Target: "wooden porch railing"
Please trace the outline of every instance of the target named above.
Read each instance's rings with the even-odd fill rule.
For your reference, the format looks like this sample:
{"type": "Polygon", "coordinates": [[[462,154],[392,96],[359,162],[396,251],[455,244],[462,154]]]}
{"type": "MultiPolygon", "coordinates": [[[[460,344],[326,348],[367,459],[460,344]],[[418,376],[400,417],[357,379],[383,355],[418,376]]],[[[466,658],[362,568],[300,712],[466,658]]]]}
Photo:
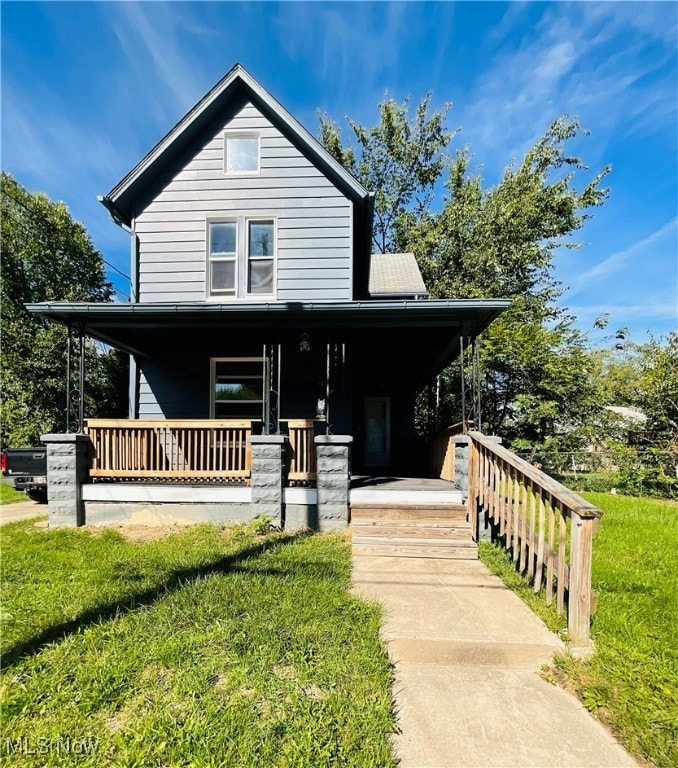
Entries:
{"type": "Polygon", "coordinates": [[[484,510],[498,530],[519,569],[534,586],[535,594],[544,590],[547,605],[551,605],[555,592],[557,612],[562,615],[567,600],[568,636],[575,645],[588,645],[592,602],[591,575],[593,533],[602,514],[599,509],[511,452],[480,433],[470,431],[469,504],[473,532],[477,531],[477,514],[484,510]]]}
{"type": "Polygon", "coordinates": [[[296,484],[314,482],[317,476],[316,469],[316,451],[314,443],[314,420],[301,420],[285,419],[280,422],[287,425],[289,440],[288,465],[288,482],[296,484]]]}
{"type": "Polygon", "coordinates": [[[441,479],[454,483],[455,475],[455,446],[450,438],[463,434],[464,422],[459,422],[440,431],[433,437],[430,446],[430,457],[433,474],[441,479]]]}
{"type": "Polygon", "coordinates": [[[250,477],[251,457],[247,439],[252,433],[252,421],[216,420],[98,420],[88,420],[85,429],[93,444],[94,454],[90,475],[94,477],[129,478],[185,479],[195,478],[246,479],[250,477]]]}

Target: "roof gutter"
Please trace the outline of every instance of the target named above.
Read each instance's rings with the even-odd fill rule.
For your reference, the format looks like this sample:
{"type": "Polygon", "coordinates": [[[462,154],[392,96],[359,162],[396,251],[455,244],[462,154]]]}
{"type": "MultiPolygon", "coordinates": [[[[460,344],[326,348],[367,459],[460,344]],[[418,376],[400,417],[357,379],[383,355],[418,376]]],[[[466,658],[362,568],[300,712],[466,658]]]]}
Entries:
{"type": "Polygon", "coordinates": [[[97,199],[108,211],[113,221],[131,235],[135,234],[131,228],[131,222],[109,197],[98,195],[97,199]]]}
{"type": "Polygon", "coordinates": [[[334,312],[342,314],[360,311],[381,313],[386,311],[443,312],[455,309],[462,310],[468,309],[503,310],[509,307],[512,302],[508,299],[436,299],[424,301],[413,299],[374,301],[376,300],[344,301],[268,302],[257,303],[163,302],[134,304],[114,302],[44,302],[28,303],[24,305],[31,313],[45,315],[61,311],[83,315],[95,315],[103,313],[126,314],[170,314],[195,313],[204,315],[217,314],[248,314],[264,312],[274,314],[313,312],[334,312]]]}
{"type": "Polygon", "coordinates": [[[385,292],[377,292],[373,291],[369,292],[370,298],[376,300],[388,300],[392,299],[413,300],[420,301],[429,299],[429,293],[425,290],[415,292],[411,291],[405,292],[401,291],[385,292]]]}

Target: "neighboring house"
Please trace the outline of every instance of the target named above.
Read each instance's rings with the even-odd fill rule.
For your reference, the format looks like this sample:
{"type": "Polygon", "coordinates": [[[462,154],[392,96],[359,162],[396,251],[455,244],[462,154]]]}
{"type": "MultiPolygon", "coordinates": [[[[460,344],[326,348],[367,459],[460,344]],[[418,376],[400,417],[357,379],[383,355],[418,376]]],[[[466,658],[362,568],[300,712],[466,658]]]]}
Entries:
{"type": "MultiPolygon", "coordinates": [[[[316,433],[353,436],[353,473],[412,473],[416,463],[414,413],[416,395],[509,304],[505,300],[430,300],[413,254],[371,255],[372,196],[241,66],[237,65],[101,200],[116,223],[131,234],[132,299],[128,304],[51,303],[30,305],[31,312],[64,323],[131,355],[130,419],[157,422],[164,420],[254,420],[253,432],[286,433],[298,420],[316,433]]],[[[190,471],[190,448],[179,451],[186,472],[190,471]]],[[[174,447],[166,439],[161,450],[167,455],[174,447]]],[[[140,463],[138,476],[149,476],[140,463]]]]}
{"type": "Polygon", "coordinates": [[[634,429],[642,429],[648,420],[648,417],[642,412],[633,408],[622,406],[604,406],[604,409],[617,417],[620,427],[628,431],[634,429]]]}

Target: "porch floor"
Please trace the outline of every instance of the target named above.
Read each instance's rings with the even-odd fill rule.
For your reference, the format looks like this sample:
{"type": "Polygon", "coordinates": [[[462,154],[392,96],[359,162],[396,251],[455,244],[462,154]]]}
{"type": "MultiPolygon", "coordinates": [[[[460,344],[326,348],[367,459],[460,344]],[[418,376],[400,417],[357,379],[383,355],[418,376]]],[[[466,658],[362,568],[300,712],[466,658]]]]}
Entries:
{"type": "Polygon", "coordinates": [[[462,492],[450,482],[427,477],[402,477],[354,475],[349,486],[349,502],[352,508],[368,505],[382,507],[445,506],[453,504],[458,505],[463,502],[462,492]]]}
{"type": "Polygon", "coordinates": [[[354,490],[356,489],[414,491],[453,491],[457,490],[453,483],[443,480],[435,478],[417,478],[394,476],[386,476],[354,475],[351,480],[350,489],[354,490]]]}

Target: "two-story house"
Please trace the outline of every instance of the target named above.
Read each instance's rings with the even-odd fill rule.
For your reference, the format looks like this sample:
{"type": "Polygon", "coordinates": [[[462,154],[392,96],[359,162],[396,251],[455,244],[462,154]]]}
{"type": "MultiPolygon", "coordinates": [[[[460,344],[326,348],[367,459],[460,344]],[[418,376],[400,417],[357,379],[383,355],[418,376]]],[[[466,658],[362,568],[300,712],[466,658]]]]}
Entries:
{"type": "Polygon", "coordinates": [[[567,600],[569,637],[575,643],[587,646],[591,613],[591,541],[600,511],[475,429],[459,437],[452,427],[436,436],[437,480],[411,480],[421,463],[414,448],[414,397],[509,304],[503,300],[429,300],[412,254],[371,255],[371,197],[268,92],[237,65],[102,200],[116,222],[131,235],[132,300],[125,304],[52,303],[28,305],[30,312],[69,326],[71,359],[79,358],[79,412],[73,432],[42,436],[48,446],[49,525],[58,526],[136,522],[201,521],[224,522],[267,516],[286,528],[339,529],[351,525],[354,552],[369,555],[477,558],[476,538],[491,531],[512,551],[513,561],[562,613],[567,600]],[[84,336],[91,336],[130,354],[130,419],[83,422],[84,336]],[[390,490],[394,472],[408,476],[409,490],[390,490]]]}
{"type": "MultiPolygon", "coordinates": [[[[508,305],[504,300],[430,300],[412,254],[371,254],[372,196],[241,65],[237,65],[101,200],[116,223],[131,234],[131,302],[92,304],[57,303],[32,305],[30,311],[63,323],[130,354],[130,411],[124,439],[110,431],[96,443],[95,475],[147,478],[172,463],[175,477],[218,477],[237,464],[235,477],[247,477],[248,467],[231,438],[195,431],[192,438],[142,436],[142,426],[188,420],[197,425],[249,424],[249,433],[288,434],[299,427],[316,434],[353,436],[352,472],[412,474],[415,465],[414,397],[508,305]]],[[[297,435],[292,451],[298,459],[304,449],[297,435]]]]}

